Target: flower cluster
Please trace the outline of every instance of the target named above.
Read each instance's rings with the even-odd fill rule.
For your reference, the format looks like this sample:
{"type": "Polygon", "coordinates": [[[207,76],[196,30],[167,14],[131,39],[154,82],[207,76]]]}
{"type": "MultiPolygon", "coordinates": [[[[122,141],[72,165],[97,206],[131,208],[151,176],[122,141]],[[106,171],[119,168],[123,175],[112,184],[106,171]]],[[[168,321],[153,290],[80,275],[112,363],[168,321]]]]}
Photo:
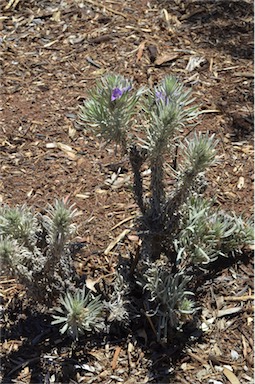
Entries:
{"type": "Polygon", "coordinates": [[[93,130],[95,134],[104,138],[107,143],[112,141],[121,147],[121,148],[124,153],[127,149],[127,137],[131,126],[132,118],[136,110],[136,105],[140,95],[144,92],[142,90],[131,92],[132,88],[132,82],[119,75],[111,75],[105,76],[90,93],[90,97],[81,108],[80,116],[80,122],[85,128],[89,126],[93,130]]]}
{"type": "Polygon", "coordinates": [[[130,85],[128,86],[127,86],[123,88],[122,89],[117,87],[112,90],[111,97],[111,101],[114,101],[118,99],[125,93],[131,90],[132,86],[130,85]]]}

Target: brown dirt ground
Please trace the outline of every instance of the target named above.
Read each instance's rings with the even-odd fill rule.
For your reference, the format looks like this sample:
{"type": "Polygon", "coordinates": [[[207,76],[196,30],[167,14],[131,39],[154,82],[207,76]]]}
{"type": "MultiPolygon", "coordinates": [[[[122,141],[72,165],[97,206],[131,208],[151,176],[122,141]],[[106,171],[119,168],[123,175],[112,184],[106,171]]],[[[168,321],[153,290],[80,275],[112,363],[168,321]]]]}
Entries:
{"type": "MultiPolygon", "coordinates": [[[[253,1],[184,1],[177,0],[161,1],[65,0],[61,1],[31,0],[10,1],[1,0],[0,35],[1,84],[0,133],[0,202],[10,204],[29,204],[40,210],[57,197],[70,197],[80,211],[77,239],[86,245],[77,257],[77,269],[93,278],[113,272],[119,254],[126,256],[132,247],[132,237],[126,237],[106,256],[104,250],[124,229],[130,228],[137,209],[130,192],[130,171],[127,163],[122,167],[124,181],[115,189],[104,183],[112,174],[116,161],[112,147],[104,149],[95,138],[77,129],[77,113],[87,92],[104,73],[115,72],[134,79],[135,85],[153,85],[167,74],[174,74],[192,89],[202,108],[208,110],[198,128],[215,134],[219,141],[219,164],[208,172],[209,187],[207,192],[223,209],[251,216],[253,209],[253,1]],[[189,71],[187,65],[194,56],[202,60],[197,67],[189,71]]],[[[162,351],[155,346],[141,346],[134,335],[118,337],[112,342],[89,339],[73,351],[70,344],[50,338],[38,319],[28,322],[24,314],[20,313],[19,325],[12,328],[11,320],[4,319],[3,324],[9,324],[8,337],[2,340],[2,366],[4,383],[148,383],[253,383],[253,308],[252,304],[253,282],[253,262],[249,257],[243,262],[223,266],[204,286],[200,294],[200,300],[205,331],[202,337],[193,339],[177,357],[175,344],[162,351]],[[233,358],[232,350],[237,352],[237,360],[233,358]],[[74,367],[84,363],[83,368],[74,367]]],[[[25,292],[10,276],[4,275],[1,279],[1,293],[4,315],[18,310],[13,308],[12,299],[15,295],[22,298],[25,292]]]]}

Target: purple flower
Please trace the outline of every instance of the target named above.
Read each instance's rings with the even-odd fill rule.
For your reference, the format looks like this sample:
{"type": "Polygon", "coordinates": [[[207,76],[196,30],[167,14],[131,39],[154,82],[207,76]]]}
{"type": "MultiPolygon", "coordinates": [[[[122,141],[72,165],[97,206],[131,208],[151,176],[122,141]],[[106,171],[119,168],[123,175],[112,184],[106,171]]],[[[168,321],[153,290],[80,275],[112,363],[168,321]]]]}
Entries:
{"type": "Polygon", "coordinates": [[[160,91],[156,91],[155,94],[156,98],[156,102],[160,102],[161,101],[167,105],[169,101],[169,99],[168,97],[164,92],[160,91]]]}
{"type": "Polygon", "coordinates": [[[111,101],[114,101],[120,98],[123,94],[131,89],[131,85],[128,86],[123,88],[122,89],[117,87],[112,90],[111,99],[111,101]]]}
{"type": "Polygon", "coordinates": [[[123,93],[121,89],[119,88],[114,88],[112,91],[111,97],[111,101],[113,101],[121,97],[123,93]]]}
{"type": "Polygon", "coordinates": [[[165,97],[163,93],[164,92],[158,91],[156,91],[155,94],[156,97],[156,101],[162,100],[163,98],[163,101],[165,97]]]}
{"type": "Polygon", "coordinates": [[[129,86],[124,87],[122,91],[123,91],[123,93],[128,91],[131,90],[132,86],[131,85],[127,85],[129,86]]]}

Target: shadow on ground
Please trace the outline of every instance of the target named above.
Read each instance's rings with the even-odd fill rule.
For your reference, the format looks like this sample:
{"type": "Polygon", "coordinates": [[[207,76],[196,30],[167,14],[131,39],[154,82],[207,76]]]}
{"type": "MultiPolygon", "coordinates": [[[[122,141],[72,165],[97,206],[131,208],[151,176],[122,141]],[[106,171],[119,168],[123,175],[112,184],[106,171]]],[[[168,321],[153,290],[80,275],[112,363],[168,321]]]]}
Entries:
{"type": "MultiPolygon", "coordinates": [[[[185,7],[178,7],[177,16],[179,19],[188,23],[194,36],[193,39],[198,39],[203,49],[207,46],[215,48],[233,56],[234,58],[249,59],[253,60],[254,47],[253,40],[253,4],[243,0],[237,1],[226,0],[214,1],[216,0],[202,1],[185,1],[185,7]]],[[[169,2],[165,1],[158,2],[167,9],[171,15],[173,10],[169,2]]]]}
{"type": "MultiPolygon", "coordinates": [[[[77,383],[77,373],[83,374],[90,369],[92,373],[96,359],[91,352],[104,349],[105,345],[109,345],[113,350],[120,345],[123,350],[128,350],[128,345],[130,341],[141,351],[147,362],[143,373],[147,375],[152,383],[167,383],[175,380],[175,365],[185,360],[187,348],[198,342],[203,342],[203,335],[198,326],[199,322],[197,319],[185,325],[181,332],[173,331],[171,338],[172,342],[165,345],[156,342],[150,327],[146,320],[142,320],[142,324],[134,324],[128,329],[114,329],[107,334],[100,334],[81,337],[78,343],[73,342],[72,338],[60,336],[58,329],[50,325],[52,318],[48,315],[31,311],[28,307],[22,311],[22,303],[16,298],[8,313],[8,323],[1,335],[2,341],[21,340],[21,346],[4,355],[1,362],[2,368],[3,384],[19,381],[33,384],[50,383],[50,378],[54,377],[54,382],[63,384],[71,382],[77,383]],[[24,370],[28,366],[29,378],[25,378],[26,381],[21,380],[24,370]],[[146,338],[137,333],[138,328],[145,330],[146,338]]],[[[232,266],[240,261],[244,264],[248,264],[252,256],[250,252],[235,258],[233,257],[217,260],[205,274],[197,270],[194,287],[198,299],[204,295],[205,284],[219,276],[224,269],[232,266]]],[[[112,362],[109,362],[109,377],[114,374],[110,367],[112,362]]],[[[131,367],[129,373],[132,377],[131,367]]]]}

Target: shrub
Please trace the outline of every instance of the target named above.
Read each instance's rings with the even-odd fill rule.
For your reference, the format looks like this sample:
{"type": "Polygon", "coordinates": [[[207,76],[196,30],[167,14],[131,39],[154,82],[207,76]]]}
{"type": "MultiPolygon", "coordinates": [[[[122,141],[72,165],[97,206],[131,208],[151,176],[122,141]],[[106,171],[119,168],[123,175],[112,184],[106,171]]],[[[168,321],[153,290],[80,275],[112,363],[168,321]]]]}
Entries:
{"type": "MultiPolygon", "coordinates": [[[[253,237],[251,222],[245,222],[242,218],[214,209],[212,205],[202,197],[200,180],[207,168],[215,163],[217,142],[212,134],[191,133],[183,139],[183,129],[194,126],[201,113],[191,97],[191,91],[185,89],[179,81],[172,76],[168,76],[152,90],[142,88],[138,91],[134,91],[132,82],[119,75],[110,74],[103,78],[89,94],[89,98],[81,108],[79,116],[84,130],[93,132],[108,143],[114,141],[121,149],[122,153],[128,154],[133,174],[133,193],[141,213],[137,220],[137,231],[141,239],[141,246],[136,271],[132,273],[132,265],[126,268],[131,274],[126,273],[125,289],[121,291],[118,286],[114,287],[108,307],[111,311],[110,319],[118,319],[118,308],[121,308],[119,320],[129,322],[131,317],[126,314],[127,303],[131,303],[134,290],[141,288],[143,300],[144,313],[159,341],[168,341],[172,329],[180,328],[186,315],[191,316],[195,311],[195,304],[190,298],[195,294],[188,289],[190,280],[187,276],[187,270],[196,266],[203,268],[218,258],[241,251],[243,246],[250,243],[253,237]],[[151,172],[148,198],[143,184],[142,167],[146,162],[151,172]],[[165,171],[167,165],[175,181],[173,189],[167,188],[165,182],[166,176],[165,171]],[[137,124],[140,120],[140,134],[138,138],[132,128],[133,123],[137,124]]],[[[124,278],[119,269],[116,273],[117,282],[124,278]]]]}
{"type": "Polygon", "coordinates": [[[18,279],[27,289],[28,296],[32,298],[35,303],[45,304],[50,306],[55,299],[69,287],[73,286],[74,269],[72,263],[70,252],[68,248],[68,242],[75,229],[75,225],[71,222],[76,215],[76,211],[73,206],[69,206],[63,201],[57,200],[53,206],[49,205],[45,214],[36,213],[25,205],[14,207],[4,206],[0,208],[0,256],[3,267],[9,268],[18,279]]]}

